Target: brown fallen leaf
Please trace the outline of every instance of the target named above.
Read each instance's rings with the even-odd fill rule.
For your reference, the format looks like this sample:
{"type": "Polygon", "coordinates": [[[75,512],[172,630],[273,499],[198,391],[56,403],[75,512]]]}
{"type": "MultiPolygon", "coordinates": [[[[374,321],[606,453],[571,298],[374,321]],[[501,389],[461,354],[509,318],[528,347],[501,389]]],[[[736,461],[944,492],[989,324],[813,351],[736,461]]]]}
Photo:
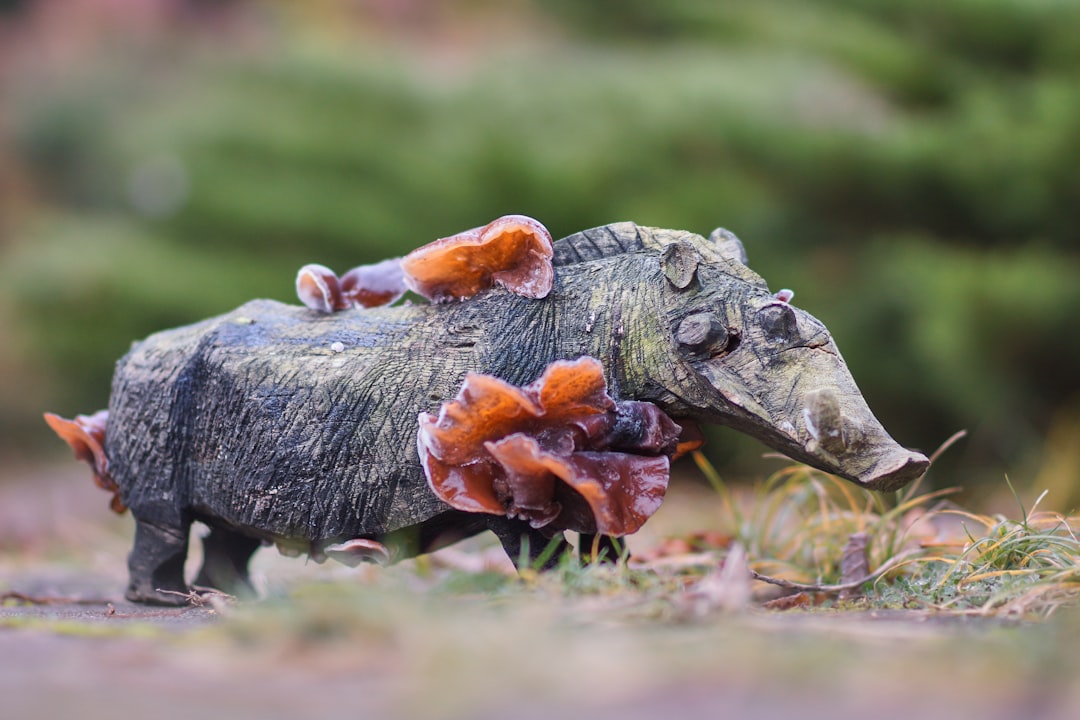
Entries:
{"type": "Polygon", "coordinates": [[[722,565],[716,567],[699,581],[688,588],[683,596],[687,611],[692,615],[699,617],[714,611],[735,612],[743,610],[749,606],[752,594],[751,581],[751,574],[745,550],[741,544],[733,543],[722,565]]]}
{"type": "MultiPolygon", "coordinates": [[[[869,536],[864,532],[858,532],[850,535],[846,544],[843,549],[840,564],[841,578],[840,585],[846,585],[851,584],[870,575],[870,571],[867,550],[868,550],[869,536]]],[[[849,599],[861,596],[861,585],[840,590],[839,599],[849,599]]]]}
{"type": "Polygon", "coordinates": [[[764,609],[783,611],[803,607],[808,607],[814,605],[811,595],[805,591],[792,594],[773,599],[763,604],[764,609]]]}

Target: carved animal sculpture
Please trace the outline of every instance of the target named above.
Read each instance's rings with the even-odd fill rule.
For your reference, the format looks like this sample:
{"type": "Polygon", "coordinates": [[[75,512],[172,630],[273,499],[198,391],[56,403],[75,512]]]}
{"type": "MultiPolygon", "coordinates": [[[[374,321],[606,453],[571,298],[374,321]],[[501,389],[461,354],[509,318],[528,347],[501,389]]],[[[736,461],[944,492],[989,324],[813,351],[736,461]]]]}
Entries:
{"type": "MultiPolygon", "coordinates": [[[[719,229],[710,237],[619,223],[577,233],[555,243],[551,291],[539,300],[491,286],[465,301],[401,305],[323,314],[267,300],[254,300],[223,316],[149,336],[117,363],[108,413],[88,425],[104,448],[82,447],[82,454],[107,465],[106,483],[116,488],[115,506],[131,508],[136,524],[127,597],[135,601],[178,605],[189,588],[182,574],[190,522],[200,519],[212,528],[204,541],[205,561],[196,583],[231,589],[247,585],[247,562],[260,543],[273,542],[285,550],[405,558],[490,528],[516,561],[527,543],[529,558],[539,557],[550,538],[526,518],[455,509],[431,489],[418,448],[419,418],[454,398],[468,373],[482,373],[518,386],[535,381],[553,361],[597,358],[612,399],[653,403],[678,422],[705,422],[732,427],[793,458],[868,488],[891,491],[922,475],[928,458],[899,446],[872,415],[824,324],[771,291],[747,266],[742,246],[732,234],[719,229]]],[[[679,427],[669,428],[654,455],[670,455],[679,427]]]]}

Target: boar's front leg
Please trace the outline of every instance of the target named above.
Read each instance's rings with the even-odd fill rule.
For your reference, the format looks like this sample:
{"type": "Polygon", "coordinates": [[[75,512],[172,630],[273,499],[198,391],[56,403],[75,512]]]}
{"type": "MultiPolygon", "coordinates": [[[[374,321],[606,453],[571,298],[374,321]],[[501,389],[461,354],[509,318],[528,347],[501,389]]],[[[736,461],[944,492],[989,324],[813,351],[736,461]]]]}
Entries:
{"type": "Polygon", "coordinates": [[[580,537],[580,541],[578,550],[581,561],[587,564],[615,564],[621,559],[625,551],[625,544],[612,536],[582,533],[580,537]]]}
{"type": "Polygon", "coordinates": [[[562,555],[569,551],[569,546],[561,534],[553,538],[548,537],[525,521],[501,516],[489,516],[487,527],[497,536],[509,558],[520,569],[530,567],[540,570],[548,570],[557,566],[562,555]],[[552,544],[556,545],[549,549],[552,544]]]}
{"type": "Polygon", "coordinates": [[[153,522],[140,518],[132,509],[136,522],[134,545],[128,559],[130,581],[125,596],[129,601],[160,605],[180,606],[188,603],[190,591],[184,580],[184,565],[186,557],[190,521],[173,524],[153,522]]]}
{"type": "Polygon", "coordinates": [[[202,538],[204,557],[202,566],[194,582],[194,586],[211,588],[243,598],[251,598],[256,594],[249,578],[248,564],[253,554],[261,545],[260,541],[221,527],[211,527],[210,532],[202,538]]]}

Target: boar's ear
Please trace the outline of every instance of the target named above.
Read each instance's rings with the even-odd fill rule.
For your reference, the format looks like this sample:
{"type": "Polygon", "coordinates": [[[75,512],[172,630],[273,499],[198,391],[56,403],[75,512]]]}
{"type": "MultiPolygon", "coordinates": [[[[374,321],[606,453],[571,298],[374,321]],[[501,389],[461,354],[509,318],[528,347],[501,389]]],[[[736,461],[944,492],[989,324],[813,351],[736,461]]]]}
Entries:
{"type": "Polygon", "coordinates": [[[748,265],[748,258],[743,244],[735,234],[728,230],[717,227],[709,236],[709,240],[722,257],[738,262],[744,265],[748,265]]]}
{"type": "Polygon", "coordinates": [[[697,250],[690,243],[680,241],[668,245],[663,248],[661,255],[661,261],[666,278],[678,289],[684,289],[689,286],[694,279],[697,268],[702,259],[697,250]]]}

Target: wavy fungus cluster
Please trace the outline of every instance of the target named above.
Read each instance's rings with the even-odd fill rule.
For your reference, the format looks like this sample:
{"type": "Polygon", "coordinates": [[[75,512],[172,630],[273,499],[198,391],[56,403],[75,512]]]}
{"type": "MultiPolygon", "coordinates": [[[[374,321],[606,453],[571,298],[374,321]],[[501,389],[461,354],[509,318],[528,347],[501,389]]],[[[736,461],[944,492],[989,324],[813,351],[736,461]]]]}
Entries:
{"type": "Polygon", "coordinates": [[[678,451],[681,428],[655,405],[647,402],[614,400],[608,394],[601,362],[591,357],[551,363],[537,381],[520,388],[488,375],[468,374],[456,398],[442,405],[437,416],[422,412],[419,418],[418,448],[430,487],[441,500],[460,510],[506,515],[527,520],[533,527],[621,536],[635,532],[661,505],[668,483],[670,458],[678,451]]]}

